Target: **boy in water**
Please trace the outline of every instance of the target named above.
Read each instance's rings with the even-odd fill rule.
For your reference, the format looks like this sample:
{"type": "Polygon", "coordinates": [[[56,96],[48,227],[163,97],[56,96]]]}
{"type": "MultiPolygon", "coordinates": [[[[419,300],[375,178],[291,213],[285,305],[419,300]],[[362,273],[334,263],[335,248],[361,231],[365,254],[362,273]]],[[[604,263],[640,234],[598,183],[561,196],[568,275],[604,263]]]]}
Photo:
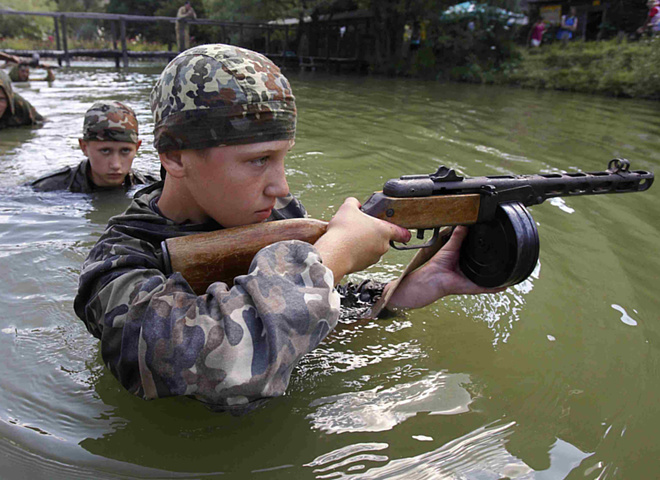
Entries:
{"type": "Polygon", "coordinates": [[[29,102],[17,93],[13,91],[12,83],[9,77],[4,71],[0,70],[0,129],[22,126],[26,126],[39,125],[43,123],[44,119],[29,102]]]}
{"type": "Polygon", "coordinates": [[[90,193],[97,190],[122,187],[127,188],[133,185],[154,182],[155,178],[142,175],[132,170],[132,162],[141,144],[138,138],[138,124],[135,114],[131,108],[119,102],[103,101],[94,104],[85,114],[83,125],[83,135],[79,142],[80,147],[86,158],[74,167],[66,167],[28,183],[33,188],[40,191],[67,190],[76,193],[90,193]]]}
{"type": "MultiPolygon", "coordinates": [[[[9,73],[10,78],[14,83],[21,82],[30,82],[30,65],[26,63],[20,63],[12,67],[9,73]]],[[[53,72],[51,67],[45,67],[47,73],[45,78],[37,79],[32,79],[34,80],[51,82],[55,81],[55,76],[53,72]]]]}
{"type": "MultiPolygon", "coordinates": [[[[176,395],[190,395],[214,408],[244,411],[268,398],[284,394],[291,372],[302,356],[316,347],[337,324],[341,299],[335,287],[346,274],[362,270],[378,261],[388,248],[390,240],[405,242],[411,238],[407,230],[361,213],[358,200],[349,197],[328,224],[327,232],[313,245],[297,240],[277,242],[257,252],[248,274],[234,278],[233,288],[222,282],[212,283],[203,295],[196,295],[180,273],[166,274],[161,243],[168,238],[305,215],[304,207],[290,194],[285,175],[285,157],[295,141],[296,105],[288,81],[268,58],[251,51],[227,45],[202,45],[182,53],[165,68],[150,97],[155,122],[154,143],[166,173],[165,180],[138,192],[127,212],[110,220],[107,229],[84,262],[74,308],[92,334],[101,340],[102,359],[129,392],[147,399],[176,395]]],[[[490,292],[470,282],[457,269],[458,251],[467,229],[458,229],[448,244],[432,260],[404,280],[391,297],[390,307],[419,308],[449,294],[490,292]]],[[[392,287],[380,285],[379,292],[392,287]]]]}

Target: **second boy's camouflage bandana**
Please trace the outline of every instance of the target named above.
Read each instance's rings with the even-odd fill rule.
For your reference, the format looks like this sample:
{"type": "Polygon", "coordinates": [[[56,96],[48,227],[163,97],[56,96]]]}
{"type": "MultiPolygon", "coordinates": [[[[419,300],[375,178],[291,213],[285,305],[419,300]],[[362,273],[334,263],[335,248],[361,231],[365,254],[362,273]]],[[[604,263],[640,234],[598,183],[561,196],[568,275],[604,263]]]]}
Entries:
{"type": "Polygon", "coordinates": [[[288,80],[281,73],[279,68],[265,56],[249,50],[224,44],[214,44],[195,47],[180,54],[165,68],[151,94],[151,108],[154,115],[154,145],[158,152],[186,149],[201,149],[223,145],[242,144],[291,139],[295,137],[296,113],[295,101],[288,80]]]}
{"type": "Polygon", "coordinates": [[[110,102],[97,102],[85,113],[83,127],[83,135],[82,139],[86,141],[113,141],[134,143],[138,143],[138,123],[134,111],[129,107],[119,102],[114,101],[110,102]]]}

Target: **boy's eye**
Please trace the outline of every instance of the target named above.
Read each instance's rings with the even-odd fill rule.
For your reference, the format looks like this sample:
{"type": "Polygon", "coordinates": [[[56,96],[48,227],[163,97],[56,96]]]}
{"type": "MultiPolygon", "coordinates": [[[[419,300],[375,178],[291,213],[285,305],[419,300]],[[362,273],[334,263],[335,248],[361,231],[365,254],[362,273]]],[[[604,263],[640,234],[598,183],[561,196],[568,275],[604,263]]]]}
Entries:
{"type": "Polygon", "coordinates": [[[131,150],[130,148],[125,148],[121,150],[121,151],[123,155],[127,155],[130,154],[131,150]]]}
{"type": "Polygon", "coordinates": [[[106,155],[110,153],[110,149],[106,148],[104,148],[100,150],[102,154],[105,154],[106,155]]]}
{"type": "Polygon", "coordinates": [[[256,166],[261,166],[265,165],[269,158],[268,156],[265,156],[263,157],[251,160],[250,162],[256,166]]]}

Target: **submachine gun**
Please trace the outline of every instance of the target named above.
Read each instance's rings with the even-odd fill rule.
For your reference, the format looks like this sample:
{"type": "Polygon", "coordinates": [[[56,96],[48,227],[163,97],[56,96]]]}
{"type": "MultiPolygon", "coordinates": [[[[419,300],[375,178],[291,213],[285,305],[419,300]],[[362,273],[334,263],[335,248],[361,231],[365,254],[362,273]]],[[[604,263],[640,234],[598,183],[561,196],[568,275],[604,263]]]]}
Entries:
{"type": "MultiPolygon", "coordinates": [[[[606,171],[578,173],[488,176],[463,178],[452,169],[442,166],[433,174],[404,176],[386,182],[382,192],[375,192],[361,207],[365,213],[409,229],[417,229],[417,239],[423,239],[425,230],[433,230],[433,237],[428,242],[418,245],[392,245],[399,249],[423,248],[434,244],[443,226],[469,225],[469,232],[461,247],[460,267],[465,275],[476,284],[486,287],[510,286],[522,282],[533,272],[539,256],[539,236],[535,222],[526,207],[539,204],[550,198],[568,196],[637,192],[648,190],[654,181],[654,173],[640,170],[631,171],[629,160],[612,159],[606,171]]],[[[253,256],[262,248],[277,241],[297,239],[313,243],[325,232],[328,223],[312,219],[290,219],[245,226],[169,239],[162,243],[166,267],[183,275],[197,293],[203,293],[208,285],[217,280],[231,284],[236,276],[247,272],[253,256]]]]}

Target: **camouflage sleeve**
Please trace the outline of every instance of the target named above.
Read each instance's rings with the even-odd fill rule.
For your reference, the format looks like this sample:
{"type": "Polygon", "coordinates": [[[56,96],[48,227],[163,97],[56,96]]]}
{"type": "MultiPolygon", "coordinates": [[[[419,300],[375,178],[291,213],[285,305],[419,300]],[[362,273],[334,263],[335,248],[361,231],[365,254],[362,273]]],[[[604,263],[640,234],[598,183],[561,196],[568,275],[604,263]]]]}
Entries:
{"type": "Polygon", "coordinates": [[[158,180],[157,178],[149,174],[145,174],[135,170],[131,170],[129,179],[132,185],[142,185],[151,184],[157,182],[158,180]]]}
{"type": "Polygon", "coordinates": [[[53,172],[25,184],[38,191],[44,191],[65,190],[69,188],[75,175],[76,171],[70,167],[65,167],[57,171],[53,172]]]}
{"type": "Polygon", "coordinates": [[[129,392],[147,399],[176,395],[191,395],[215,408],[244,410],[264,399],[285,393],[292,370],[303,355],[315,348],[336,325],[340,306],[339,296],[333,288],[332,272],[325,267],[313,246],[299,241],[278,242],[260,251],[254,259],[248,274],[236,278],[234,288],[219,282],[212,284],[204,295],[197,296],[179,273],[166,277],[157,267],[157,257],[142,253],[149,248],[147,243],[134,238],[132,243],[110,238],[97,244],[83,267],[75,309],[93,334],[101,339],[103,360],[129,392]]]}
{"type": "Polygon", "coordinates": [[[14,116],[19,125],[36,125],[44,122],[44,117],[37,112],[36,110],[28,101],[18,94],[14,94],[15,108],[15,112],[14,116]]]}

